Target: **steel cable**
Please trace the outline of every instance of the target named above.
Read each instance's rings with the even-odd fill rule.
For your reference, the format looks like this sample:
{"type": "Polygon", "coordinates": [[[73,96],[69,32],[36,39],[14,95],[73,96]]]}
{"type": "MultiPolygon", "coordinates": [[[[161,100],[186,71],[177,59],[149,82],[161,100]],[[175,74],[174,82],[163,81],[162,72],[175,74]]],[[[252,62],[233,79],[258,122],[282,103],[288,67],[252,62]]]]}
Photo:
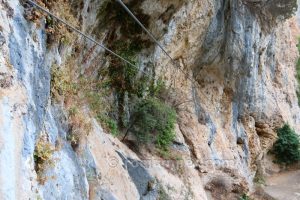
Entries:
{"type": "Polygon", "coordinates": [[[27,0],[27,2],[28,2],[36,7],[46,13],[60,22],[67,26],[72,30],[81,35],[85,38],[93,42],[104,49],[105,50],[111,54],[117,57],[133,67],[139,69],[138,67],[126,59],[119,55],[102,44],[94,39],[90,36],[87,35],[81,31],[75,28],[75,27],[64,20],[55,15],[51,12],[47,10],[47,9],[43,7],[31,0],[27,0]]]}

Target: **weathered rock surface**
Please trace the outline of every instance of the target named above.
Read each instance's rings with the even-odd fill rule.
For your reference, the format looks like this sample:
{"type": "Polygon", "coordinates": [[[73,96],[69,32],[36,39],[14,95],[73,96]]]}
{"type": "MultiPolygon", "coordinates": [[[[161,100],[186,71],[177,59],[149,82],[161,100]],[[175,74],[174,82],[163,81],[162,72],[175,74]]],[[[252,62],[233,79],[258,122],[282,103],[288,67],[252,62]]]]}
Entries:
{"type": "MultiPolygon", "coordinates": [[[[19,199],[97,199],[110,200],[157,199],[161,194],[170,199],[237,199],[242,194],[254,190],[253,179],[256,173],[265,171],[263,159],[276,138],[275,130],[286,122],[300,132],[300,111],[296,94],[297,84],[295,76],[295,65],[298,54],[296,46],[298,30],[295,18],[288,19],[295,8],[295,0],[196,0],[190,1],[146,0],[142,1],[140,7],[150,18],[149,29],[154,33],[173,58],[180,63],[181,68],[186,74],[175,68],[158,47],[143,52],[139,58],[143,67],[148,60],[154,64],[156,74],[163,77],[168,86],[172,87],[174,92],[170,100],[177,104],[178,123],[176,127],[176,140],[171,149],[183,156],[182,161],[164,160],[148,153],[149,159],[136,154],[124,144],[104,131],[94,118],[90,117],[88,108],[81,114],[86,118],[91,118],[92,124],[91,132],[75,152],[67,139],[68,125],[64,107],[52,101],[50,91],[51,65],[64,63],[72,46],[63,47],[56,45],[49,50],[47,43],[44,20],[39,27],[24,18],[24,9],[18,0],[1,0],[0,6],[0,199],[8,200],[19,199]],[[49,143],[57,147],[53,157],[55,165],[44,172],[47,179],[44,184],[38,183],[34,162],[34,149],[40,133],[46,133],[49,143]],[[187,76],[197,81],[192,82],[187,76]]],[[[81,3],[77,9],[81,30],[90,34],[97,24],[97,10],[102,0],[92,1],[88,0],[81,3]]],[[[101,61],[104,55],[103,50],[80,38],[77,42],[82,46],[91,47],[82,66],[82,70],[101,61]]],[[[82,61],[84,53],[77,59],[82,61]]]]}

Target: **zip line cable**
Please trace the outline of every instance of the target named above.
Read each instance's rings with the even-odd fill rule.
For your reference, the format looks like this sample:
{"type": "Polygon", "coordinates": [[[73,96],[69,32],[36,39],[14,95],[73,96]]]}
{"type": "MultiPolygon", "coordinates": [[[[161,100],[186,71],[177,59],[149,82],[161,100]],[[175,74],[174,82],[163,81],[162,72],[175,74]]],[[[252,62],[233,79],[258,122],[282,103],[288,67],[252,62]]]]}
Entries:
{"type": "MultiPolygon", "coordinates": [[[[37,8],[41,10],[57,20],[67,26],[75,32],[81,35],[85,38],[93,42],[111,54],[115,56],[135,68],[139,69],[138,67],[126,59],[119,55],[102,44],[91,37],[85,34],[81,31],[77,29],[73,26],[69,24],[69,23],[53,14],[49,11],[43,7],[31,0],[27,0],[27,2],[28,2],[37,8]]],[[[143,73],[145,73],[144,70],[143,73]]]]}
{"type": "MultiPolygon", "coordinates": [[[[103,43],[98,42],[90,36],[87,35],[70,24],[64,20],[53,14],[45,8],[43,7],[31,0],[25,0],[28,2],[32,5],[44,12],[71,29],[72,30],[85,38],[90,41],[96,44],[111,54],[125,62],[131,66],[139,70],[139,67],[138,67],[126,59],[119,55],[102,44],[103,43]]],[[[199,85],[197,81],[189,77],[180,67],[175,61],[155,38],[153,34],[149,31],[146,28],[135,16],[127,7],[121,0],[117,0],[126,10],[134,19],[147,33],[162,50],[170,59],[172,62],[174,66],[178,67],[178,69],[192,82],[193,88],[195,83],[199,85]]],[[[151,76],[150,74],[144,71],[141,72],[145,74],[146,75],[151,76]]],[[[196,103],[195,100],[193,100],[195,105],[196,107],[196,103]]]]}
{"type": "Polygon", "coordinates": [[[180,67],[180,66],[170,55],[159,42],[155,37],[140,21],[133,13],[123,2],[122,0],[116,0],[126,11],[141,27],[151,38],[160,48],[167,56],[175,66],[176,67],[191,81],[192,81],[192,83],[196,82],[196,81],[189,77],[189,75],[183,71],[180,67]]]}
{"type": "Polygon", "coordinates": [[[162,46],[157,40],[153,34],[149,31],[147,29],[131,11],[123,2],[122,0],[116,0],[126,11],[141,27],[152,39],[163,51],[173,62],[173,59],[166,51],[162,46]]]}
{"type": "MultiPolygon", "coordinates": [[[[151,32],[144,26],[141,22],[133,13],[124,3],[122,0],[116,0],[126,11],[139,25],[150,37],[160,48],[167,56],[171,61],[173,65],[179,69],[191,82],[192,83],[192,87],[195,87],[195,82],[199,87],[200,85],[195,79],[190,77],[180,66],[170,55],[164,48],[151,32]]],[[[197,107],[195,99],[193,98],[195,106],[196,107],[197,107]]],[[[199,91],[202,93],[203,93],[200,89],[199,91]]],[[[206,96],[205,94],[204,96],[206,96]]]]}
{"type": "MultiPolygon", "coordinates": [[[[31,0],[25,0],[37,8],[41,10],[57,20],[58,21],[67,26],[72,30],[77,33],[81,35],[88,40],[89,40],[93,42],[111,54],[115,56],[128,64],[133,67],[139,70],[139,67],[138,67],[126,59],[119,55],[102,44],[103,43],[98,42],[90,36],[87,35],[81,31],[77,29],[64,20],[53,14],[45,8],[43,7],[31,0]]],[[[192,83],[193,88],[195,83],[198,85],[200,84],[197,81],[192,78],[190,78],[188,74],[183,71],[184,70],[180,68],[180,66],[167,52],[150,31],[148,31],[146,27],[141,23],[129,9],[122,1],[123,0],[115,0],[118,1],[122,6],[130,15],[143,29],[162,50],[169,58],[172,62],[174,66],[178,68],[192,83]]],[[[143,71],[141,72],[145,74],[146,75],[151,76],[151,75],[143,71]]],[[[193,100],[195,107],[197,106],[194,98],[193,96],[193,100]]],[[[201,89],[199,91],[202,93],[201,89]]],[[[192,100],[187,101],[188,102],[192,100]]]]}
{"type": "MultiPolygon", "coordinates": [[[[125,62],[131,66],[139,70],[139,67],[138,67],[134,64],[128,60],[119,55],[101,43],[97,41],[90,36],[87,35],[73,26],[67,22],[46,9],[35,2],[31,0],[25,0],[28,2],[32,5],[39,9],[63,24],[68,27],[75,32],[79,34],[88,40],[96,44],[111,54],[125,62]]],[[[143,29],[162,50],[169,58],[176,67],[194,84],[196,81],[189,77],[180,67],[176,62],[167,52],[163,47],[155,38],[153,34],[149,31],[147,29],[135,16],[129,9],[121,0],[117,0],[130,15],[143,29]]],[[[146,75],[150,76],[152,76],[144,71],[141,72],[146,75]]]]}

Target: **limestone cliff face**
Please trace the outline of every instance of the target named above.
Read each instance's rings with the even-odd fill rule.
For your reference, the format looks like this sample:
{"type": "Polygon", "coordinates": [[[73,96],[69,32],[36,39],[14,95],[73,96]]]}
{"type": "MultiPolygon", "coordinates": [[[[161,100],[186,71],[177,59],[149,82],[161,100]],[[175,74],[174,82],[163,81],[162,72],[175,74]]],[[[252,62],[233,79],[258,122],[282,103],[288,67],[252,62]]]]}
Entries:
{"type": "MultiPolygon", "coordinates": [[[[296,5],[294,0],[210,0],[174,1],[162,0],[124,1],[134,6],[149,19],[148,27],[175,60],[180,64],[181,70],[177,69],[164,54],[159,47],[154,45],[139,52],[138,58],[141,69],[147,68],[147,63],[151,63],[156,78],[162,77],[172,92],[168,100],[176,106],[178,118],[176,126],[176,139],[170,150],[181,156],[181,160],[164,160],[149,151],[138,154],[134,152],[116,138],[107,133],[93,117],[88,105],[82,105],[81,115],[90,122],[89,134],[78,143],[75,151],[68,137],[72,125],[67,113],[68,99],[59,103],[51,98],[51,70],[54,65],[62,67],[71,61],[68,58],[74,50],[78,53],[73,60],[79,67],[80,74],[86,78],[97,78],[96,70],[107,65],[105,51],[80,37],[75,37],[68,43],[54,40],[49,47],[49,22],[45,22],[45,17],[37,13],[33,14],[39,23],[34,23],[28,19],[28,13],[35,12],[31,6],[17,0],[1,0],[0,5],[0,186],[0,199],[118,199],[122,200],[145,199],[238,199],[242,194],[254,192],[253,181],[255,174],[264,172],[264,158],[276,138],[275,130],[286,122],[300,132],[300,112],[296,91],[298,86],[295,76],[295,65],[298,55],[296,46],[298,30],[296,19],[290,17],[296,5]],[[35,152],[42,137],[42,146],[53,146],[52,164],[42,171],[43,181],[38,181],[41,175],[37,171],[35,152]]],[[[122,38],[118,25],[99,28],[101,24],[99,13],[106,1],[98,0],[86,0],[65,4],[77,20],[82,31],[110,45],[110,36],[122,38]]],[[[57,7],[56,14],[61,15],[57,7]]]]}

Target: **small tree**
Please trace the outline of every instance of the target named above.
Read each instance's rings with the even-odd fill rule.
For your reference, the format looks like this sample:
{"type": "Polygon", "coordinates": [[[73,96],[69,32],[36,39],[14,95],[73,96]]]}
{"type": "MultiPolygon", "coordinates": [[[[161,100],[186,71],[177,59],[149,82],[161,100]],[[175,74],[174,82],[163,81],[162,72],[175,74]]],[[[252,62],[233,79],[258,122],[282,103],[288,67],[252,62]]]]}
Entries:
{"type": "Polygon", "coordinates": [[[163,150],[167,150],[169,145],[170,145],[175,136],[174,132],[176,120],[176,114],[175,110],[165,103],[160,100],[156,98],[147,98],[138,103],[133,113],[132,118],[131,125],[128,129],[128,132],[132,132],[136,137],[139,142],[146,143],[152,141],[156,143],[157,147],[163,150]]]}
{"type": "Polygon", "coordinates": [[[278,138],[273,147],[271,151],[275,156],[276,160],[277,163],[282,164],[292,164],[300,160],[300,144],[299,137],[295,132],[288,124],[285,124],[284,126],[277,131],[278,138]]]}

